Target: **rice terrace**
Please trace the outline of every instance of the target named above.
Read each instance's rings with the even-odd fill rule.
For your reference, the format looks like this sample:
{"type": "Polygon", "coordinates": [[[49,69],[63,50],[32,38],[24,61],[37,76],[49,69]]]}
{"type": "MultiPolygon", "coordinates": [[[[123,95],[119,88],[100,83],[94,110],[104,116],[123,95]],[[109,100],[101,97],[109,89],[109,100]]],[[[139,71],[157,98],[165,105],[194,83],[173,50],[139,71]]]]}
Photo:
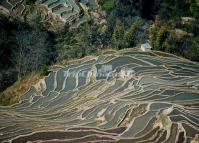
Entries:
{"type": "Polygon", "coordinates": [[[143,52],[135,50],[123,50],[117,51],[112,50],[104,52],[97,57],[89,60],[73,63],[61,68],[55,68],[40,82],[39,87],[35,85],[20,98],[20,103],[10,106],[4,107],[0,107],[0,142],[25,143],[78,143],[82,142],[87,143],[161,143],[193,143],[199,141],[199,64],[190,61],[173,55],[155,51],[151,52],[143,52]]]}
{"type": "Polygon", "coordinates": [[[38,15],[40,15],[41,16],[43,21],[45,21],[49,20],[51,24],[54,22],[58,21],[62,21],[62,22],[72,26],[72,28],[77,28],[82,24],[90,20],[91,14],[88,13],[88,9],[91,13],[93,11],[97,11],[98,7],[98,6],[95,0],[91,0],[87,1],[83,0],[79,1],[69,0],[39,0],[37,3],[38,10],[32,10],[29,5],[25,5],[24,0],[1,0],[0,3],[0,10],[1,10],[5,13],[9,13],[12,17],[18,16],[18,17],[26,19],[30,17],[30,15],[34,17],[38,15]]]}

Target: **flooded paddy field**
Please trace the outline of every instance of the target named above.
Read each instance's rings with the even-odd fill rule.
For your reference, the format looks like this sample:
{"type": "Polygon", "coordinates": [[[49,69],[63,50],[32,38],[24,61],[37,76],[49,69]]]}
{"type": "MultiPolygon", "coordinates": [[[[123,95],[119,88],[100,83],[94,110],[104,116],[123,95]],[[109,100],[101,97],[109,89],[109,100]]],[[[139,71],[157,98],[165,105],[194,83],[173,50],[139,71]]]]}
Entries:
{"type": "MultiPolygon", "coordinates": [[[[197,141],[199,132],[199,64],[195,63],[170,55],[162,55],[131,50],[125,50],[123,51],[116,51],[106,52],[93,60],[71,65],[67,65],[62,68],[54,70],[42,80],[42,89],[39,90],[34,84],[25,94],[20,97],[20,102],[12,106],[4,107],[0,107],[0,142],[23,143],[31,142],[34,143],[83,143],[93,143],[137,143],[150,142],[159,143],[163,142],[176,143],[183,143],[197,141]]],[[[4,1],[7,6],[16,4],[14,0],[4,1]]],[[[46,4],[53,1],[47,0],[46,4]]]]}

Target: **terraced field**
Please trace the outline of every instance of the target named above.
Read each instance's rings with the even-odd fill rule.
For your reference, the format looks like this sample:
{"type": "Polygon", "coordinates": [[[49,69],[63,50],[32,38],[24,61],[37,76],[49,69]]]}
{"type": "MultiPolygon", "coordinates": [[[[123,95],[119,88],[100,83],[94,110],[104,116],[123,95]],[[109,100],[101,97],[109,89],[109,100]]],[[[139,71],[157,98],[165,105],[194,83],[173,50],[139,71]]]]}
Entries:
{"type": "Polygon", "coordinates": [[[21,102],[10,107],[0,107],[0,141],[5,142],[20,143],[35,142],[44,143],[103,143],[163,143],[189,143],[198,138],[199,130],[199,65],[183,59],[171,55],[154,52],[149,53],[130,50],[118,51],[120,52],[111,51],[105,52],[101,55],[89,61],[82,61],[81,63],[68,65],[63,68],[53,70],[44,80],[43,90],[39,92],[34,86],[21,97],[21,102]]]}
{"type": "MultiPolygon", "coordinates": [[[[47,14],[50,13],[52,13],[54,18],[59,17],[61,21],[68,24],[72,26],[72,28],[78,28],[82,23],[87,22],[90,18],[89,14],[86,13],[82,7],[86,7],[88,9],[92,10],[98,7],[98,6],[95,0],[84,1],[68,0],[38,0],[38,3],[46,8],[47,8],[48,12],[47,14]]],[[[3,10],[7,12],[7,11],[12,15],[15,17],[16,16],[23,18],[28,11],[29,8],[26,6],[24,0],[1,0],[0,3],[0,10],[3,6],[3,10]]]]}
{"type": "Polygon", "coordinates": [[[76,19],[79,15],[80,11],[80,7],[78,6],[74,0],[43,0],[42,3],[42,4],[47,6],[54,14],[59,16],[66,22],[70,22],[74,19],[76,19]]]}
{"type": "Polygon", "coordinates": [[[88,9],[92,9],[97,8],[97,4],[96,4],[95,0],[90,0],[86,2],[86,1],[67,0],[42,0],[42,4],[47,6],[50,11],[61,18],[63,21],[69,24],[73,24],[73,28],[78,28],[80,24],[81,24],[89,20],[89,15],[85,13],[87,12],[82,12],[85,10],[82,7],[83,4],[83,7],[87,7],[88,9]]]}
{"type": "Polygon", "coordinates": [[[0,6],[4,6],[2,7],[6,9],[10,12],[11,15],[16,16],[16,15],[20,16],[24,16],[27,11],[27,10],[24,4],[23,5],[23,0],[1,0],[0,2],[0,6]]]}

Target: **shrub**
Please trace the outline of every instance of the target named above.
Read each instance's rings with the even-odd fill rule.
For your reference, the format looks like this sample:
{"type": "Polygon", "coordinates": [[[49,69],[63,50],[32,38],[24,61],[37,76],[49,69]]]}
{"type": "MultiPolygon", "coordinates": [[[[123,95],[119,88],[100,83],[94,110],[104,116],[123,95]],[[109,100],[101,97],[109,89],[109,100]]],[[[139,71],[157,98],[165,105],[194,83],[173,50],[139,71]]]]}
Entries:
{"type": "Polygon", "coordinates": [[[40,74],[43,76],[45,76],[49,74],[48,67],[47,65],[42,65],[40,69],[40,74]]]}

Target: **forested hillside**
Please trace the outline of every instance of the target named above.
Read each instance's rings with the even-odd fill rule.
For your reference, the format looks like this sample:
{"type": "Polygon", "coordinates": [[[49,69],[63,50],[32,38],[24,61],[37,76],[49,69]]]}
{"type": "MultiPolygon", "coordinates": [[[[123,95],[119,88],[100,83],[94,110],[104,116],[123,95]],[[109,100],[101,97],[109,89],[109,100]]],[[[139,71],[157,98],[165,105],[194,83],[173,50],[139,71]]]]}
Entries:
{"type": "MultiPolygon", "coordinates": [[[[187,58],[194,61],[199,62],[199,0],[176,0],[174,1],[168,0],[102,0],[98,1],[98,7],[87,9],[86,10],[85,5],[89,8],[92,6],[89,2],[83,5],[84,14],[89,15],[91,18],[78,25],[78,27],[72,26],[70,27],[67,22],[63,28],[55,19],[46,20],[46,9],[44,10],[37,4],[41,1],[31,0],[25,0],[24,4],[30,12],[27,12],[23,19],[14,16],[0,15],[0,91],[4,90],[15,82],[23,79],[23,77],[34,71],[40,71],[40,73],[45,74],[49,65],[76,58],[80,58],[92,54],[96,54],[103,49],[110,48],[116,49],[131,48],[138,46],[143,43],[149,42],[154,49],[171,53],[187,58]],[[35,9],[38,13],[34,13],[35,9]]],[[[75,1],[79,5],[80,1],[75,1]]],[[[81,20],[81,17],[77,18],[81,20]]]]}
{"type": "Polygon", "coordinates": [[[7,86],[12,84],[14,82],[12,81],[20,80],[26,75],[31,72],[40,70],[47,65],[51,64],[55,60],[56,56],[56,51],[54,50],[53,41],[53,35],[37,26],[35,27],[31,27],[27,24],[26,23],[22,23],[19,21],[9,21],[8,18],[2,16],[1,18],[0,16],[0,27],[1,33],[0,46],[1,49],[0,54],[0,78],[1,82],[0,83],[0,91],[4,90],[7,86]]]}
{"type": "Polygon", "coordinates": [[[127,42],[127,46],[126,44],[121,45],[120,48],[132,47],[139,43],[140,45],[140,41],[149,41],[154,49],[164,51],[188,58],[195,61],[199,61],[199,0],[191,0],[185,1],[177,0],[173,1],[167,0],[155,0],[151,1],[143,0],[116,0],[118,1],[110,0],[101,0],[102,9],[106,10],[108,14],[107,18],[108,24],[110,30],[109,33],[113,33],[109,38],[113,38],[113,44],[115,37],[117,40],[117,37],[114,33],[119,29],[120,36],[117,36],[124,42],[118,42],[121,44],[127,42]],[[130,46],[129,43],[129,38],[125,38],[130,35],[130,46]],[[137,27],[138,32],[135,31],[137,27]],[[144,36],[142,35],[147,34],[144,36]]]}

